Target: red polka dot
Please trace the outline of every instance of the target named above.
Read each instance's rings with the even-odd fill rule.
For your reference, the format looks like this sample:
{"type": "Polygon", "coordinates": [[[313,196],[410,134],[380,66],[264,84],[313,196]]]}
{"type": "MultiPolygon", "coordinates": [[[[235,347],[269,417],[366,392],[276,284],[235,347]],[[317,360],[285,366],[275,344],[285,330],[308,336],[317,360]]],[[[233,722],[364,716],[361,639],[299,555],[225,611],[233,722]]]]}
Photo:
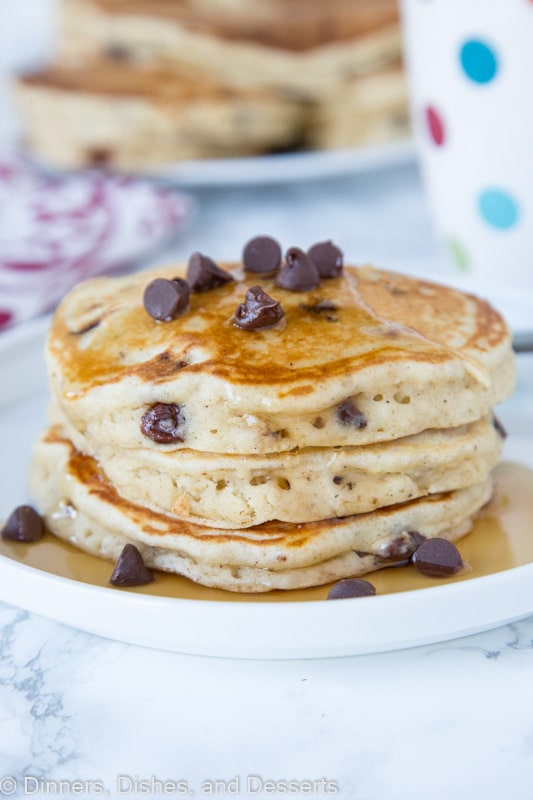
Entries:
{"type": "Polygon", "coordinates": [[[0,309],[0,330],[7,326],[13,319],[13,315],[9,311],[0,309]]]}
{"type": "Polygon", "coordinates": [[[440,146],[444,144],[446,136],[444,124],[440,114],[431,106],[427,106],[425,109],[425,116],[430,136],[435,145],[440,146]]]}

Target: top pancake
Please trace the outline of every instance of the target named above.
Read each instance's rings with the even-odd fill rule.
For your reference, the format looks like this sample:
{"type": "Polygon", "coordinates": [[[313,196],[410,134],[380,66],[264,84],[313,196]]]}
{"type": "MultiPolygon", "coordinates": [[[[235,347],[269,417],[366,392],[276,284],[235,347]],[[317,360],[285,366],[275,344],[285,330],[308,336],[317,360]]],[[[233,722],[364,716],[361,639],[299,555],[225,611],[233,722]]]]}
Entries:
{"type": "MultiPolygon", "coordinates": [[[[356,39],[386,26],[398,23],[398,9],[396,0],[367,0],[355,3],[351,0],[336,0],[335,4],[325,4],[320,0],[269,0],[268,4],[261,2],[223,2],[217,0],[120,0],[78,0],[78,5],[84,2],[105,14],[128,18],[153,18],[182,24],[194,31],[200,31],[231,40],[247,40],[267,46],[299,51],[314,48],[326,43],[356,39]]],[[[67,13],[73,1],[68,0],[63,4],[67,13]]]]}
{"type": "Polygon", "coordinates": [[[98,278],[77,286],[64,300],[54,316],[48,340],[47,357],[53,395],[62,412],[80,432],[116,447],[182,448],[225,453],[264,453],[290,450],[296,447],[356,445],[399,438],[430,428],[448,428],[479,419],[514,389],[514,367],[510,333],[502,317],[485,301],[444,286],[368,267],[344,269],[342,277],[322,281],[316,291],[294,292],[275,287],[273,280],[243,272],[241,265],[221,265],[233,273],[235,281],[209,291],[191,294],[189,311],[171,322],[156,322],[145,311],[142,300],[144,288],[155,277],[172,278],[185,273],[185,267],[170,266],[119,278],[98,278]],[[235,327],[233,315],[249,287],[258,283],[284,307],[285,321],[276,328],[248,331],[235,327]],[[180,406],[180,441],[159,445],[141,432],[141,417],[157,402],[180,406]],[[358,414],[342,412],[348,399],[358,414]]]}

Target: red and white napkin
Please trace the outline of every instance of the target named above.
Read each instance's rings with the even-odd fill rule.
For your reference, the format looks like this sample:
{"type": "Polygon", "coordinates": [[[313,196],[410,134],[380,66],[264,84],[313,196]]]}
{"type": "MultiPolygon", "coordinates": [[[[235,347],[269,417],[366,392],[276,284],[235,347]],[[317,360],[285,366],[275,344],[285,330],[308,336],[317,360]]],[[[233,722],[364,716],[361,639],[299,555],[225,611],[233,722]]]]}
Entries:
{"type": "Polygon", "coordinates": [[[0,150],[0,331],[52,309],[66,292],[79,281],[93,276],[125,269],[171,241],[188,219],[194,206],[186,194],[139,179],[96,173],[84,173],[49,177],[39,173],[13,152],[0,150]]]}

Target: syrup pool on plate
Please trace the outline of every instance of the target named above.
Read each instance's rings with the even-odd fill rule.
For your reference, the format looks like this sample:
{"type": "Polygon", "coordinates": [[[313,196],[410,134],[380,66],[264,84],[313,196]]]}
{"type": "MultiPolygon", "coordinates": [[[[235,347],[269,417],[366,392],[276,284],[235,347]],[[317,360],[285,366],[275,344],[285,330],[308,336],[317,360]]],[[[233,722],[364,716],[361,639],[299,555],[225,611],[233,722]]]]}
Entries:
{"type": "MultiPolygon", "coordinates": [[[[412,566],[390,567],[371,573],[365,577],[375,586],[377,595],[409,591],[470,580],[533,563],[533,471],[520,464],[505,462],[497,466],[494,498],[478,515],[471,532],[457,542],[462,558],[469,568],[450,578],[431,578],[420,573],[412,566]]],[[[66,542],[47,534],[38,542],[29,545],[0,540],[0,554],[12,559],[47,572],[96,586],[109,587],[109,591],[133,592],[148,595],[183,599],[240,602],[282,602],[326,600],[330,585],[307,589],[254,594],[242,594],[207,588],[177,576],[155,572],[155,580],[148,585],[124,589],[114,589],[108,583],[114,564],[81,551],[66,542]]]]}

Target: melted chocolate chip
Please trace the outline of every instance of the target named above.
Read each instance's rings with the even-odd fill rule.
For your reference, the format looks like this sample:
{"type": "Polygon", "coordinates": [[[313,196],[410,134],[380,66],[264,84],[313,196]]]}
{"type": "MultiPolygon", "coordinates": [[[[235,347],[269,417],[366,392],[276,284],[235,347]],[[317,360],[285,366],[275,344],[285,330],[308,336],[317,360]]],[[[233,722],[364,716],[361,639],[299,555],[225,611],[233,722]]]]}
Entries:
{"type": "Polygon", "coordinates": [[[134,586],[147,584],[153,580],[153,576],[144,563],[142,556],[138,549],[132,544],[126,544],[123,549],[116,563],[109,582],[113,585],[120,586],[134,586]]]}
{"type": "Polygon", "coordinates": [[[169,321],[180,316],[187,310],[189,303],[190,290],[186,281],[181,278],[176,278],[172,280],[168,280],[163,278],[157,278],[149,283],[144,290],[143,299],[144,308],[151,317],[159,321],[169,321]]]}
{"type": "Polygon", "coordinates": [[[502,440],[506,439],[508,435],[506,430],[496,415],[493,415],[493,425],[498,434],[502,440]]]}
{"type": "Polygon", "coordinates": [[[385,559],[400,560],[404,561],[409,559],[420,545],[427,539],[417,531],[411,531],[407,530],[400,533],[379,549],[379,556],[385,559]]]}
{"type": "Polygon", "coordinates": [[[245,245],[242,256],[244,267],[248,270],[255,273],[268,273],[276,271],[279,267],[281,262],[281,248],[278,242],[270,237],[264,236],[260,236],[252,239],[245,245]]]}
{"type": "Polygon", "coordinates": [[[298,306],[303,310],[315,314],[320,315],[325,313],[334,311],[338,310],[338,306],[334,302],[325,299],[311,304],[302,303],[298,306]]]}
{"type": "Polygon", "coordinates": [[[432,538],[425,541],[418,547],[412,557],[412,562],[416,569],[423,574],[433,577],[447,577],[457,573],[464,566],[459,552],[455,545],[451,542],[442,538],[432,538]]]}
{"type": "Polygon", "coordinates": [[[165,351],[165,352],[159,354],[155,359],[158,367],[158,375],[163,376],[171,375],[188,366],[188,362],[181,360],[175,360],[170,353],[165,351]]]}
{"type": "Polygon", "coordinates": [[[184,419],[179,405],[158,403],[154,405],[143,415],[141,423],[141,432],[147,437],[158,443],[166,444],[183,441],[183,429],[184,419]]]}
{"type": "Polygon", "coordinates": [[[93,148],[86,151],[86,163],[88,167],[97,168],[105,168],[109,166],[113,159],[113,151],[107,148],[93,148]]]}
{"type": "Polygon", "coordinates": [[[359,429],[364,429],[367,425],[367,421],[363,414],[359,410],[350,400],[345,400],[337,408],[337,418],[340,423],[344,425],[351,425],[359,429]]]}
{"type": "Polygon", "coordinates": [[[376,589],[370,582],[363,579],[343,579],[334,584],[329,591],[327,598],[329,600],[350,598],[359,597],[372,596],[376,594],[376,589]]]}
{"type": "Polygon", "coordinates": [[[186,278],[192,292],[201,292],[210,290],[218,287],[226,283],[233,281],[232,275],[218,266],[212,259],[198,252],[194,252],[189,259],[186,278]]]}
{"type": "Polygon", "coordinates": [[[124,46],[120,44],[116,43],[109,43],[105,48],[105,56],[109,59],[113,61],[119,62],[123,62],[131,60],[131,53],[129,49],[124,46]]]}
{"type": "Polygon", "coordinates": [[[341,250],[329,240],[327,241],[318,243],[314,245],[308,250],[307,254],[317,268],[320,278],[333,278],[338,277],[342,274],[343,264],[343,254],[341,250]]]}
{"type": "Polygon", "coordinates": [[[44,534],[44,525],[41,517],[31,506],[23,505],[14,509],[8,518],[1,532],[1,537],[4,539],[19,542],[34,542],[40,539],[44,534]]]}
{"type": "Polygon", "coordinates": [[[330,322],[334,322],[338,321],[338,317],[334,312],[338,311],[338,306],[330,300],[322,300],[312,304],[307,304],[303,303],[299,306],[302,310],[322,318],[330,322]]]}
{"type": "Polygon", "coordinates": [[[245,298],[245,302],[239,305],[235,313],[234,322],[236,326],[246,330],[253,330],[272,327],[284,317],[284,312],[280,302],[276,301],[265,292],[260,285],[254,285],[248,289],[245,298]]]}
{"type": "Polygon", "coordinates": [[[285,256],[286,263],[280,270],[276,276],[275,281],[276,286],[291,291],[309,291],[318,287],[320,283],[320,277],[316,266],[306,254],[300,249],[296,247],[292,247],[287,252],[285,256]]]}

